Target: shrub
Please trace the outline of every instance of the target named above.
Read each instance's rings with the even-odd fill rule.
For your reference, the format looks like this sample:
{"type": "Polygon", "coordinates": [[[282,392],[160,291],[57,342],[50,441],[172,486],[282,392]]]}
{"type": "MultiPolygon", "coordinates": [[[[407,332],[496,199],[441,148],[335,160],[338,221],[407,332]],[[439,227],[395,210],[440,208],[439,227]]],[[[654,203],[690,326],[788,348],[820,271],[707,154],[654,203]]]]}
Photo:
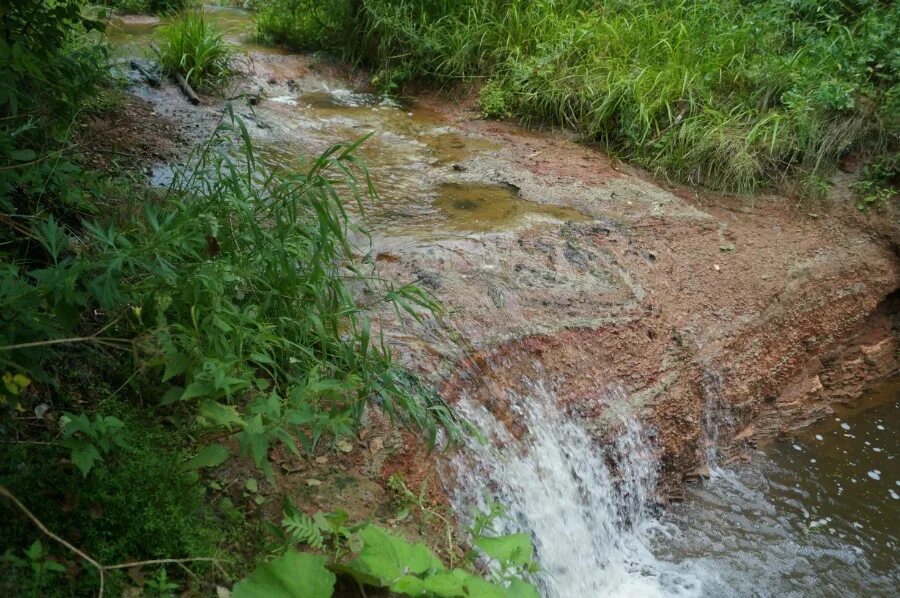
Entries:
{"type": "Polygon", "coordinates": [[[863,167],[859,180],[855,184],[856,190],[859,196],[858,203],[859,209],[863,210],[873,207],[881,207],[896,199],[900,193],[900,153],[895,153],[879,156],[870,164],[863,167]]]}

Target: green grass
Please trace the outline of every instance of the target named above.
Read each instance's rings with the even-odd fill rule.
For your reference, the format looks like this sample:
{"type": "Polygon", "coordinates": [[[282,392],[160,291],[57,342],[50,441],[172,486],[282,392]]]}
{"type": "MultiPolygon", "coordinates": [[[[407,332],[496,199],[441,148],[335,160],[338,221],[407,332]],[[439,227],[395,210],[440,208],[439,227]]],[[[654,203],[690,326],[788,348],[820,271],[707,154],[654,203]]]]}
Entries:
{"type": "Polygon", "coordinates": [[[673,0],[399,0],[346,0],[338,3],[315,0],[270,0],[261,6],[258,21],[263,38],[287,45],[328,49],[379,71],[376,78],[396,90],[409,78],[423,78],[441,85],[487,82],[481,105],[488,116],[513,115],[527,124],[565,126],[662,175],[725,190],[745,192],[781,183],[827,176],[845,152],[879,153],[897,140],[899,54],[895,43],[900,17],[887,1],[867,0],[816,2],[811,0],[725,1],[673,0]]]}
{"type": "Polygon", "coordinates": [[[162,66],[167,72],[181,74],[187,82],[198,90],[208,90],[221,88],[234,74],[234,62],[236,58],[236,49],[224,39],[225,32],[217,30],[207,22],[202,11],[186,11],[160,29],[161,45],[159,58],[162,66]]]}

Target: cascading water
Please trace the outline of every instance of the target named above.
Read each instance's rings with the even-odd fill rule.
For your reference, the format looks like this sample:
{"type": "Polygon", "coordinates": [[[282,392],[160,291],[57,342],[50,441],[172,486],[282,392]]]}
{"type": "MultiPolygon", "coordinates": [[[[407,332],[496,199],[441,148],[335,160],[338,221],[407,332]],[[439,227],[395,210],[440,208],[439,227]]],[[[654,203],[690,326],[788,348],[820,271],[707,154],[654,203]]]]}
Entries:
{"type": "MultiPolygon", "coordinates": [[[[698,584],[669,564],[655,559],[648,546],[651,535],[668,533],[647,511],[656,478],[655,460],[637,422],[625,416],[620,417],[622,433],[614,443],[602,448],[597,446],[583,428],[556,407],[553,396],[541,383],[530,383],[527,395],[509,394],[509,411],[526,430],[517,436],[480,405],[464,398],[458,408],[487,435],[487,443],[473,443],[454,463],[458,481],[454,504],[461,515],[485,507],[484,493],[489,493],[506,507],[508,517],[503,523],[503,532],[528,531],[532,536],[540,569],[539,582],[544,596],[561,598],[615,596],[690,596],[699,594],[698,584]]],[[[609,410],[626,403],[621,392],[611,392],[606,396],[609,410]]]]}
{"type": "Polygon", "coordinates": [[[721,374],[716,370],[708,370],[703,373],[701,388],[705,401],[702,427],[706,448],[707,465],[712,476],[720,471],[718,457],[719,459],[718,449],[720,433],[723,424],[731,424],[731,415],[726,404],[723,399],[724,391],[724,382],[721,374]]]}

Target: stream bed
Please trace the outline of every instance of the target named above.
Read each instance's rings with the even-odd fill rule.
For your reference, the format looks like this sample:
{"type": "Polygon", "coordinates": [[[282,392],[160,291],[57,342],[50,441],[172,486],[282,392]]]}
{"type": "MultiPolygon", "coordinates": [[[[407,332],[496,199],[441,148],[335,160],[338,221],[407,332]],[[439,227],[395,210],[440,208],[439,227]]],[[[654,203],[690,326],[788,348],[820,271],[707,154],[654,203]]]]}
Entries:
{"type": "MultiPolygon", "coordinates": [[[[621,438],[611,447],[596,447],[578,424],[558,411],[552,395],[537,383],[528,396],[513,397],[513,410],[528,427],[527,435],[513,435],[477,405],[462,403],[461,408],[501,449],[473,446],[454,466],[462,487],[454,500],[461,513],[485,499],[479,493],[486,488],[509,509],[508,531],[530,531],[536,545],[543,594],[565,598],[580,596],[892,596],[900,592],[900,563],[897,546],[900,529],[900,469],[897,462],[900,384],[894,379],[862,403],[876,405],[858,413],[845,413],[787,439],[754,449],[749,463],[712,468],[710,479],[688,487],[684,502],[661,511],[651,506],[657,466],[644,432],[626,412],[621,415],[621,438]]],[[[375,244],[400,237],[420,243],[591,219],[573,206],[529,201],[513,186],[479,178],[459,164],[497,150],[496,142],[464,134],[447,124],[437,113],[348,88],[348,83],[312,73],[262,103],[255,114],[254,142],[261,158],[271,168],[289,172],[302,170],[305,158],[337,143],[377,132],[360,150],[379,189],[380,199],[367,214],[375,244]]],[[[126,55],[145,52],[157,23],[112,21],[110,39],[126,55]]],[[[231,30],[229,37],[248,51],[285,55],[245,43],[253,23],[247,12],[210,8],[212,21],[231,30]]],[[[171,180],[171,167],[162,164],[151,178],[161,185],[171,180]]],[[[612,394],[609,405],[625,403],[612,394]]]]}

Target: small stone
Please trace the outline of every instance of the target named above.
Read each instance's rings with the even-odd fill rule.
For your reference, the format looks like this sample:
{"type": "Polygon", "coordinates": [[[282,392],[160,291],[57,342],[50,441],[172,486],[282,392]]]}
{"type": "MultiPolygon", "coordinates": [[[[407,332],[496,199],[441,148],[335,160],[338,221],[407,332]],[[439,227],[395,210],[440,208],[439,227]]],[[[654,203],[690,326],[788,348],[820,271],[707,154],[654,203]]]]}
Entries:
{"type": "Polygon", "coordinates": [[[715,271],[720,271],[720,265],[716,264],[715,265],[714,263],[713,268],[715,271]]]}

